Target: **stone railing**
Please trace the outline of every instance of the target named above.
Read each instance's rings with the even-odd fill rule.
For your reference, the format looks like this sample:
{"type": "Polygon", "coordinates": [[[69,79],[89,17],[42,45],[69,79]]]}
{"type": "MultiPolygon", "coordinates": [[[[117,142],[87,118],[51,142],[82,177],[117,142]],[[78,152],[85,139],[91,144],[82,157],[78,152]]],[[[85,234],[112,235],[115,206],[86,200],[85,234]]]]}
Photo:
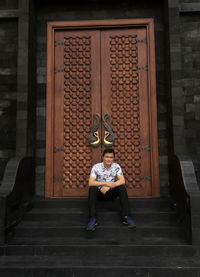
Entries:
{"type": "Polygon", "coordinates": [[[8,236],[12,234],[13,227],[20,221],[24,213],[30,206],[32,202],[34,195],[34,159],[31,157],[14,157],[9,160],[6,167],[2,183],[0,187],[0,244],[4,244],[8,236]]]}
{"type": "Polygon", "coordinates": [[[171,190],[171,192],[177,212],[185,228],[186,233],[188,241],[194,245],[200,245],[200,190],[198,186],[194,168],[193,163],[189,157],[183,156],[179,156],[173,155],[173,168],[172,166],[173,173],[173,180],[171,190]]]}

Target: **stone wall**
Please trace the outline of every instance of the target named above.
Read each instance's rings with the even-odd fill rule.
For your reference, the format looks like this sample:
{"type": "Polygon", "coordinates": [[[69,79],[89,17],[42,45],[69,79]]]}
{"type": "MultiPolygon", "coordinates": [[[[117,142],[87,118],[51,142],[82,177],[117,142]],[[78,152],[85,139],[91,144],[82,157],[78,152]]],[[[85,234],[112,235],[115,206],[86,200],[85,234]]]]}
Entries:
{"type": "Polygon", "coordinates": [[[159,148],[160,179],[161,189],[161,195],[167,195],[169,189],[168,166],[167,156],[168,154],[168,140],[167,136],[168,132],[167,127],[167,94],[164,73],[165,64],[164,63],[164,18],[162,4],[157,1],[151,1],[151,5],[149,5],[149,1],[143,0],[134,2],[129,0],[119,1],[90,1],[79,1],[75,0],[70,2],[62,1],[58,1],[51,4],[52,1],[43,1],[38,2],[37,9],[37,129],[36,178],[36,188],[37,194],[42,195],[44,194],[45,170],[45,143],[46,97],[46,24],[48,21],[75,20],[109,19],[136,18],[154,18],[155,26],[156,63],[157,75],[157,90],[158,112],[158,126],[159,148]]]}
{"type": "MultiPolygon", "coordinates": [[[[18,43],[17,39],[18,35],[18,28],[17,19],[5,18],[0,18],[0,83],[0,128],[1,132],[0,139],[0,184],[2,181],[3,173],[7,162],[9,158],[15,155],[16,125],[16,100],[17,92],[17,53],[18,43]]],[[[11,1],[0,1],[0,9],[14,9],[17,7],[16,2],[18,1],[11,1]]]]}
{"type": "MultiPolygon", "coordinates": [[[[165,29],[163,4],[162,1],[151,1],[151,5],[148,0],[134,1],[127,0],[123,1],[87,0],[83,2],[79,0],[67,1],[57,0],[56,5],[54,0],[43,0],[34,2],[37,3],[36,11],[37,15],[37,92],[37,130],[36,134],[37,138],[36,150],[36,182],[37,194],[44,195],[45,150],[46,90],[46,22],[54,20],[76,20],[99,19],[110,19],[148,17],[154,18],[155,24],[156,52],[157,82],[158,118],[159,152],[161,195],[168,194],[169,183],[168,172],[168,163],[167,161],[169,140],[168,139],[169,130],[167,126],[167,118],[169,118],[167,111],[167,88],[164,70],[166,66],[164,56],[167,45],[164,37],[165,29]]],[[[181,36],[182,82],[184,94],[185,111],[184,118],[184,124],[187,148],[194,162],[198,179],[200,183],[200,105],[200,39],[200,4],[198,0],[179,0],[181,36]]],[[[0,3],[0,111],[0,127],[1,131],[0,142],[0,184],[1,182],[6,163],[11,156],[15,155],[16,141],[16,119],[17,75],[18,21],[17,17],[11,15],[17,12],[18,4],[18,0],[1,0],[0,3]]]]}
{"type": "MultiPolygon", "coordinates": [[[[67,2],[62,0],[52,1],[42,0],[36,1],[37,27],[37,106],[37,130],[36,134],[37,138],[36,147],[36,186],[37,194],[44,195],[45,181],[44,175],[45,171],[45,144],[46,128],[45,124],[46,116],[46,22],[54,20],[66,20],[109,19],[149,17],[154,18],[155,23],[156,55],[158,115],[159,155],[160,173],[161,195],[167,195],[169,186],[168,169],[168,158],[169,130],[167,126],[167,120],[169,117],[167,110],[167,87],[164,69],[166,66],[165,52],[167,45],[164,35],[165,31],[164,19],[165,13],[162,1],[151,1],[151,6],[147,0],[135,1],[126,0],[122,1],[88,0],[84,1],[76,0],[67,2]]],[[[179,2],[181,37],[182,79],[182,83],[184,94],[185,111],[184,118],[184,127],[188,152],[193,159],[195,166],[198,179],[200,181],[200,103],[200,49],[200,5],[199,1],[189,0],[180,0],[179,2]]],[[[13,11],[18,9],[18,1],[14,0],[0,0],[0,11],[4,11],[0,16],[0,127],[1,131],[0,142],[0,184],[2,179],[3,173],[7,160],[15,154],[16,134],[17,63],[18,33],[17,17],[10,16],[6,17],[6,11],[13,11]]]]}
{"type": "Polygon", "coordinates": [[[0,3],[0,9],[4,10],[9,9],[17,9],[18,7],[18,0],[1,0],[0,3]]]}
{"type": "Polygon", "coordinates": [[[185,11],[180,13],[181,27],[181,42],[182,64],[182,69],[183,85],[185,100],[185,124],[186,142],[189,154],[192,158],[194,162],[198,181],[200,184],[200,4],[197,0],[195,6],[195,0],[190,6],[189,3],[191,1],[182,1],[182,4],[188,3],[186,6],[188,10],[196,7],[197,11],[189,12],[185,11]],[[197,9],[199,4],[199,10],[197,9]]]}

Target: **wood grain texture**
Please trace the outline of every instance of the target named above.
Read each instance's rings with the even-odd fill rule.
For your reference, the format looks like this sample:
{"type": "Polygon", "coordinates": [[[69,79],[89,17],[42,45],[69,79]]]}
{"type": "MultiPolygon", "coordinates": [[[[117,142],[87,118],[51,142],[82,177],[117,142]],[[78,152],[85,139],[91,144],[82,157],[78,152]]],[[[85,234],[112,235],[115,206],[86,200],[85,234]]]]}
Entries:
{"type": "MultiPolygon", "coordinates": [[[[90,148],[87,140],[92,122],[92,115],[96,113],[103,114],[108,113],[111,117],[111,123],[115,137],[114,149],[117,155],[117,160],[122,166],[126,180],[129,197],[154,197],[159,196],[159,184],[156,103],[155,66],[153,19],[139,20],[117,20],[73,22],[52,22],[48,24],[48,34],[47,109],[47,141],[46,176],[46,197],[76,197],[87,196],[87,182],[91,167],[95,163],[101,161],[101,151],[105,148],[101,146],[95,149],[90,148]],[[53,146],[57,149],[64,149],[53,154],[53,146]],[[56,40],[58,46],[53,47],[56,40]],[[58,73],[54,74],[54,67],[58,73]],[[87,26],[90,30],[85,30],[87,26]]],[[[105,130],[102,124],[98,131],[103,142],[105,130]]]]}
{"type": "Polygon", "coordinates": [[[53,195],[53,188],[52,184],[53,178],[53,134],[54,126],[53,122],[54,114],[54,31],[49,23],[47,26],[47,80],[46,101],[46,159],[45,180],[46,178],[45,195],[47,197],[52,197],[53,195]]]}
{"type": "Polygon", "coordinates": [[[115,141],[114,148],[116,152],[116,160],[122,167],[125,178],[129,196],[151,196],[151,180],[142,179],[147,176],[151,176],[150,163],[150,152],[141,149],[150,144],[149,137],[149,126],[148,107],[147,71],[138,69],[147,66],[146,44],[137,42],[146,38],[146,28],[136,29],[126,29],[107,31],[102,32],[102,36],[101,40],[103,45],[102,50],[102,79],[102,96],[103,102],[102,109],[102,113],[109,113],[111,116],[111,123],[115,136],[115,141]]]}

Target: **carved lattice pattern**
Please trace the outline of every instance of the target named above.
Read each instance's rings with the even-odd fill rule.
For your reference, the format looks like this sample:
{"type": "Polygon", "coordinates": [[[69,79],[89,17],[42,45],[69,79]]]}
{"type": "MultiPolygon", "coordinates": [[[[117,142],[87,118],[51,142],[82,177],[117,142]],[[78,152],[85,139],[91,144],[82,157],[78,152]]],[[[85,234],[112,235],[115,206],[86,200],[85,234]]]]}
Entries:
{"type": "Polygon", "coordinates": [[[139,90],[138,67],[137,35],[118,36],[110,36],[110,58],[111,80],[111,125],[112,125],[115,137],[115,149],[117,156],[117,160],[122,167],[126,180],[126,184],[128,188],[141,188],[141,160],[140,137],[140,129],[139,90]]]}
{"type": "Polygon", "coordinates": [[[84,36],[80,37],[65,37],[64,40],[64,162],[63,175],[64,179],[63,184],[64,188],[82,188],[86,187],[91,168],[92,154],[87,142],[88,134],[90,130],[91,110],[91,38],[88,36],[84,36]]]}

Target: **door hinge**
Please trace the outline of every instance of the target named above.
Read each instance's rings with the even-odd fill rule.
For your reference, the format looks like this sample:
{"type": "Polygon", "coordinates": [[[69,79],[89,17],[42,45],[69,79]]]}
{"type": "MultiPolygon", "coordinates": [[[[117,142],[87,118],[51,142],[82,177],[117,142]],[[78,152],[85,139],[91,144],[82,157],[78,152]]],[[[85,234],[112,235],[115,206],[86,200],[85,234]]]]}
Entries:
{"type": "Polygon", "coordinates": [[[55,177],[54,175],[53,180],[54,182],[61,181],[65,180],[64,179],[63,177],[55,177]]]}
{"type": "Polygon", "coordinates": [[[54,72],[55,74],[60,72],[64,72],[64,70],[62,69],[54,69],[54,72]]]}
{"type": "Polygon", "coordinates": [[[64,45],[64,42],[59,41],[55,41],[54,44],[55,47],[60,45],[64,45]]]}
{"type": "Polygon", "coordinates": [[[142,39],[138,39],[137,42],[140,43],[145,43],[146,45],[147,41],[147,38],[146,37],[142,39]]]}
{"type": "Polygon", "coordinates": [[[147,71],[148,70],[148,66],[147,65],[145,66],[138,67],[138,70],[143,70],[147,71]]]}
{"type": "Polygon", "coordinates": [[[149,145],[139,148],[142,150],[145,150],[150,151],[151,150],[149,145]]]}
{"type": "Polygon", "coordinates": [[[64,151],[64,148],[60,148],[54,147],[53,152],[55,153],[60,151],[64,151]]]}
{"type": "Polygon", "coordinates": [[[152,177],[150,176],[142,176],[141,179],[143,180],[147,180],[151,181],[152,179],[152,177]]]}

